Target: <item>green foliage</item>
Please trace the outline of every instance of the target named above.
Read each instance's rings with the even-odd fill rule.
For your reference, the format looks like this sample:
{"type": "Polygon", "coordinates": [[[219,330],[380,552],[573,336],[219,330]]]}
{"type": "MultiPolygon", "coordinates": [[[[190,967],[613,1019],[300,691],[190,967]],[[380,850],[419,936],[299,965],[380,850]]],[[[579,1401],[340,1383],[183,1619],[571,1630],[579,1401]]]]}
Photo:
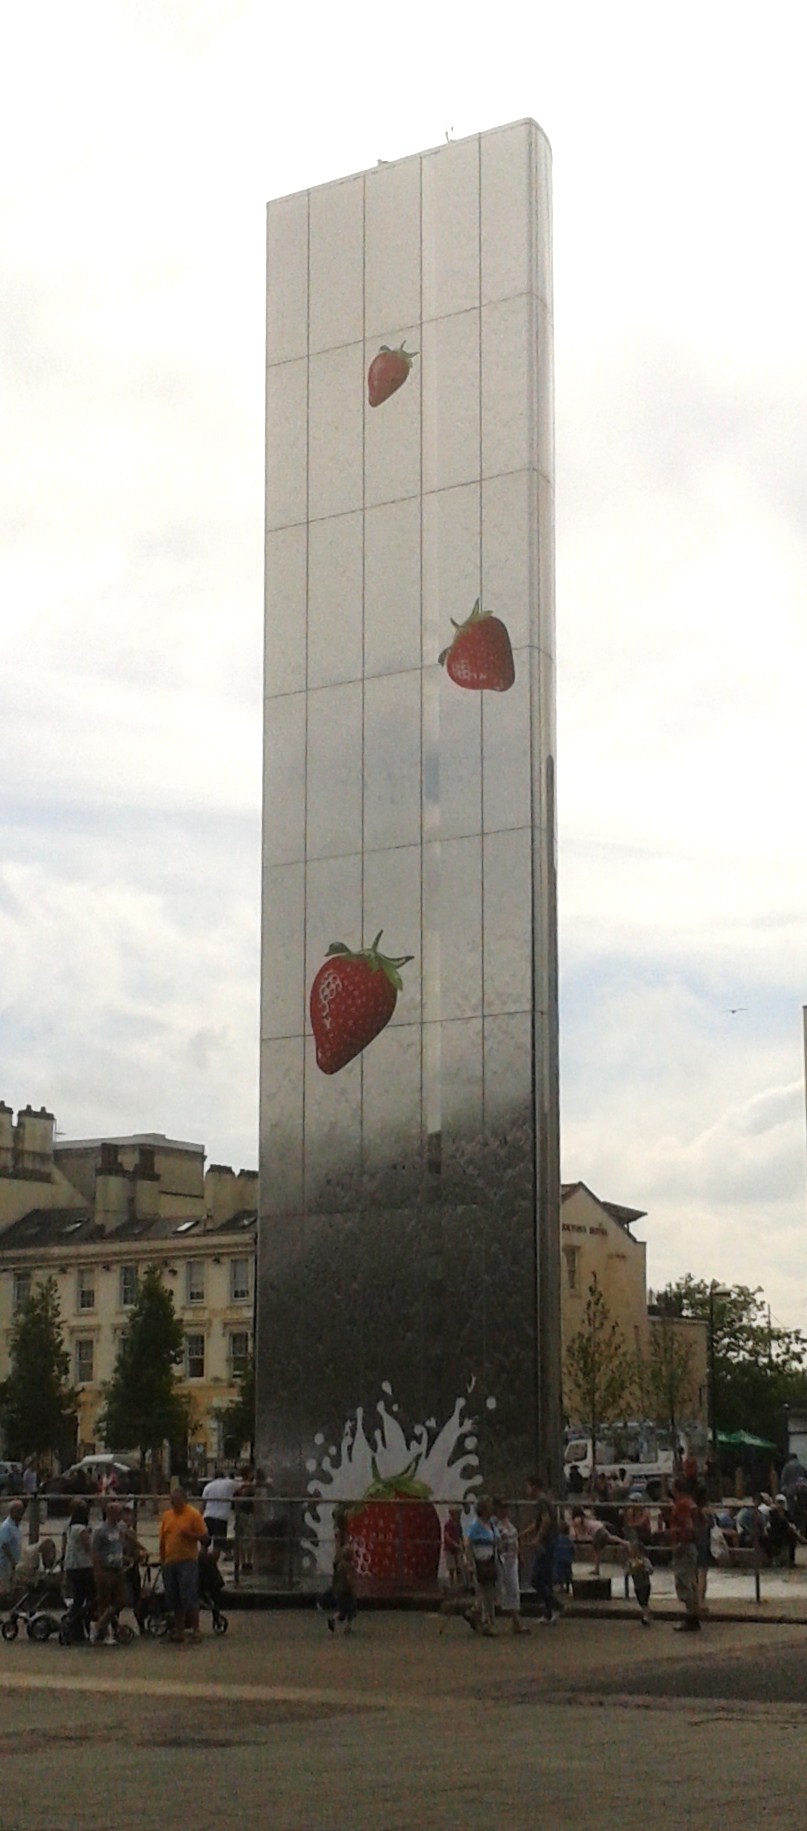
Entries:
{"type": "Polygon", "coordinates": [[[658,1294],[657,1303],[661,1314],[699,1317],[709,1322],[712,1309],[714,1325],[715,1412],[719,1431],[745,1430],[783,1444],[785,1406],[807,1406],[807,1336],[772,1323],[762,1290],[736,1285],[711,1298],[709,1284],[688,1275],[658,1294]]]}
{"type": "Polygon", "coordinates": [[[222,1427],[224,1455],[231,1459],[239,1456],[245,1443],[253,1444],[255,1429],[255,1373],[254,1356],[250,1355],[237,1383],[238,1389],[236,1398],[219,1412],[222,1427]]]}
{"type": "Polygon", "coordinates": [[[160,1270],[151,1266],[142,1277],[126,1330],[121,1337],[112,1378],[104,1387],[105,1405],[97,1423],[105,1441],[116,1450],[139,1449],[142,1459],[149,1450],[156,1456],[166,1439],[174,1449],[184,1452],[189,1424],[189,1401],[180,1393],[175,1368],[183,1356],[184,1333],[181,1321],[175,1316],[172,1294],[164,1287],[160,1270]]]}
{"type": "Polygon", "coordinates": [[[589,1287],[581,1329],[569,1344],[566,1355],[567,1382],[578,1417],[587,1435],[591,1437],[595,1462],[597,1434],[602,1426],[625,1414],[629,1406],[634,1386],[634,1372],[621,1328],[610,1312],[595,1273],[589,1287]]]}
{"type": "Polygon", "coordinates": [[[665,1315],[650,1324],[648,1358],[637,1357],[636,1385],[643,1415],[670,1430],[673,1441],[677,1441],[679,1424],[693,1408],[697,1397],[692,1343],[682,1339],[672,1316],[665,1315]]]}
{"type": "Polygon", "coordinates": [[[75,1449],[76,1425],[76,1393],[67,1385],[71,1358],[63,1344],[61,1319],[55,1278],[49,1278],[35,1288],[16,1316],[11,1332],[9,1356],[10,1372],[0,1387],[0,1412],[8,1455],[13,1459],[54,1454],[61,1460],[72,1460],[75,1449]]]}

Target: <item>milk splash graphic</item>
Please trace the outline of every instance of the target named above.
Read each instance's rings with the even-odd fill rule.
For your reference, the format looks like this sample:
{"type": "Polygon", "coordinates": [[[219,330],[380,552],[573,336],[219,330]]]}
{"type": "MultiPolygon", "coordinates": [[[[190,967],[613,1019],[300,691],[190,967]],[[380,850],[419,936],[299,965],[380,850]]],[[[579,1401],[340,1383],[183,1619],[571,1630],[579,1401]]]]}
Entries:
{"type": "MultiPolygon", "coordinates": [[[[432,1494],[441,1532],[450,1506],[473,1500],[482,1480],[477,1453],[477,1419],[467,1406],[475,1384],[472,1380],[467,1396],[458,1398],[447,1422],[439,1430],[434,1417],[414,1427],[408,1437],[397,1418],[390,1383],[383,1381],[383,1396],[375,1407],[379,1422],[365,1430],[365,1412],[362,1406],[346,1422],[339,1447],[334,1444],[306,1465],[311,1476],[307,1492],[320,1498],[304,1516],[309,1535],[307,1547],[316,1573],[330,1574],[333,1552],[333,1507],[342,1501],[360,1501],[376,1478],[393,1480],[405,1471],[432,1494]]],[[[496,1400],[488,1397],[485,1409],[495,1411],[496,1400]]],[[[325,1443],[320,1435],[315,1440],[317,1447],[325,1443]]]]}

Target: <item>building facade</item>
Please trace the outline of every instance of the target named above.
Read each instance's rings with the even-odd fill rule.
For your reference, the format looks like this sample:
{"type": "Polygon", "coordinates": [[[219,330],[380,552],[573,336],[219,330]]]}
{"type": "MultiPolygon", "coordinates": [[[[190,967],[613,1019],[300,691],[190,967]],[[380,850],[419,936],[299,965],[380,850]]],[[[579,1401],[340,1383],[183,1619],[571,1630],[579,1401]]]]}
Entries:
{"type": "Polygon", "coordinates": [[[490,1476],[522,1480],[539,1459],[556,1471],[561,1453],[555,868],[552,361],[550,150],[539,127],[526,121],[269,204],[268,216],[265,746],[261,1056],[261,1198],[257,1367],[259,1444],[277,1479],[299,1491],[361,1495],[374,1467],[391,1482],[404,1471],[444,1499],[466,1491],[481,1460],[490,1476]]]}
{"type": "MultiPolygon", "coordinates": [[[[8,1370],[8,1348],[14,1317],[35,1285],[50,1275],[55,1280],[72,1382],[79,1394],[76,1455],[103,1447],[124,1450],[131,1446],[101,1444],[97,1421],[103,1402],[103,1385],[112,1375],[119,1340],[135,1300],[139,1276],[149,1266],[159,1266],[185,1332],[184,1363],[176,1370],[192,1404],[191,1456],[203,1469],[221,1453],[220,1411],[236,1396],[237,1382],[253,1349],[254,1272],[258,1174],[215,1164],[205,1174],[203,1146],[149,1134],[62,1143],[55,1147],[50,1178],[44,1134],[37,1179],[28,1180],[28,1208],[0,1227],[0,1380],[8,1370]]],[[[19,1208],[15,1191],[11,1210],[19,1208]]]]}

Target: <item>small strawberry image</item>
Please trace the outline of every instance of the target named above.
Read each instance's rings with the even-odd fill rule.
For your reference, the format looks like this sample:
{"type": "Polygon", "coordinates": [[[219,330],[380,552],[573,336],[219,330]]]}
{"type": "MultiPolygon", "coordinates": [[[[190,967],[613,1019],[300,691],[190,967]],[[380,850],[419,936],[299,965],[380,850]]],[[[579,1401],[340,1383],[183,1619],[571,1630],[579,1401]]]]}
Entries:
{"type": "Polygon", "coordinates": [[[508,629],[500,619],[482,610],[478,599],[468,619],[460,625],[451,620],[456,633],[450,646],[440,654],[439,661],[457,685],[466,689],[504,692],[511,688],[515,679],[514,659],[508,629]]]}
{"type": "Polygon", "coordinates": [[[326,960],[317,973],[311,989],[310,1010],[318,1066],[326,1074],[336,1073],[364,1049],[391,1020],[402,985],[399,969],[414,957],[389,958],[378,951],[382,930],[369,948],[353,952],[341,943],[330,944],[326,960]]]}
{"type": "Polygon", "coordinates": [[[405,1586],[437,1580],[441,1548],[440,1522],[427,1485],[414,1478],[414,1461],[398,1476],[382,1480],[374,1459],[372,1465],[373,1479],[356,1511],[350,1514],[350,1534],[357,1575],[383,1586],[396,1582],[405,1586]]]}
{"type": "Polygon", "coordinates": [[[376,407],[383,403],[404,384],[408,377],[414,357],[418,352],[407,352],[403,342],[400,347],[393,349],[383,344],[371,363],[368,372],[368,397],[370,407],[376,407]]]}

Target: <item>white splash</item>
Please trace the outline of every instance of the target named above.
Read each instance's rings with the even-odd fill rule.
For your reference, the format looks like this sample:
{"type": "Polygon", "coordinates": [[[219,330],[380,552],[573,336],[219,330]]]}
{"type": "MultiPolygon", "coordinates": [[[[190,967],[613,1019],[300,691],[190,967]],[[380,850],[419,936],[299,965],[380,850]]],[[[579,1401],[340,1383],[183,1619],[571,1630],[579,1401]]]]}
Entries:
{"type": "MultiPolygon", "coordinates": [[[[442,1531],[450,1506],[472,1501],[482,1479],[476,1452],[478,1419],[466,1411],[467,1398],[459,1397],[447,1422],[438,1430],[434,1418],[414,1427],[408,1439],[395,1413],[400,1409],[380,1399],[376,1407],[379,1423],[365,1431],[363,1407],[346,1421],[338,1451],[333,1444],[321,1459],[319,1474],[308,1482],[309,1493],[320,1498],[305,1515],[309,1536],[307,1546],[315,1572],[330,1575],[333,1552],[333,1505],[362,1499],[376,1477],[389,1481],[405,1473],[429,1489],[442,1531]]],[[[393,1387],[385,1380],[381,1389],[391,1401],[393,1387]]],[[[318,1433],[315,1444],[325,1441],[318,1433]]]]}

